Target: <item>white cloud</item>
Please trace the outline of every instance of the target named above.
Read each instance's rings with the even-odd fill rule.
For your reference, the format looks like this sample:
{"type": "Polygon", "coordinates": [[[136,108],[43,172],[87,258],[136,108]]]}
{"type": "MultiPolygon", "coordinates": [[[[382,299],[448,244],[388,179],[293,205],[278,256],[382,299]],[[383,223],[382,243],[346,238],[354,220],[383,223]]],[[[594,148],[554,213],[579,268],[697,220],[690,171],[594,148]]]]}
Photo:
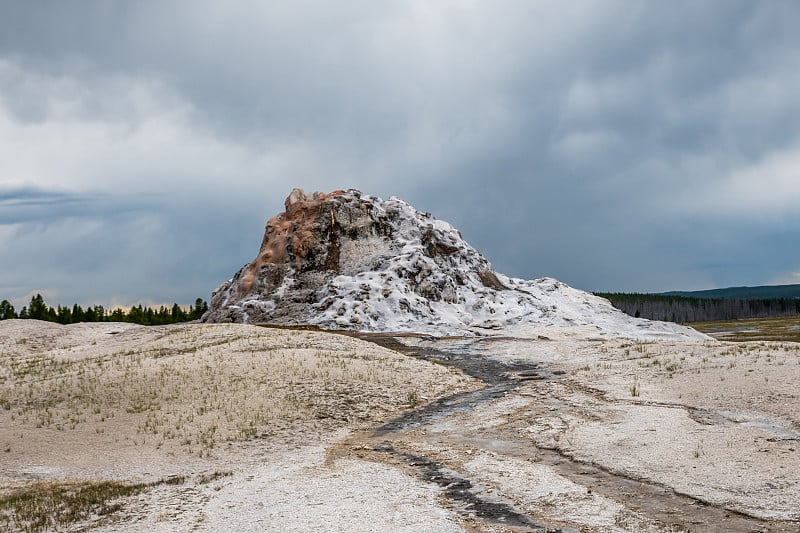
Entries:
{"type": "Polygon", "coordinates": [[[800,284],[800,271],[796,271],[792,272],[788,272],[773,279],[769,284],[776,285],[787,285],[800,284]]]}
{"type": "MultiPolygon", "coordinates": [[[[193,198],[202,189],[209,195],[244,189],[262,193],[287,178],[301,180],[316,176],[319,171],[307,145],[301,141],[274,142],[258,148],[219,137],[203,125],[192,105],[169,87],[151,77],[114,75],[90,77],[42,74],[27,70],[7,60],[0,60],[0,125],[1,186],[33,186],[45,189],[62,189],[120,194],[141,193],[152,194],[179,193],[193,198]],[[34,100],[36,109],[14,97],[11,86],[24,87],[25,98],[34,100]]],[[[173,199],[179,202],[182,195],[176,194],[173,199]]]]}
{"type": "Polygon", "coordinates": [[[800,214],[800,145],[773,152],[756,162],[730,171],[714,179],[704,180],[700,186],[687,191],[684,200],[686,206],[698,214],[724,215],[747,219],[765,219],[800,214]]]}

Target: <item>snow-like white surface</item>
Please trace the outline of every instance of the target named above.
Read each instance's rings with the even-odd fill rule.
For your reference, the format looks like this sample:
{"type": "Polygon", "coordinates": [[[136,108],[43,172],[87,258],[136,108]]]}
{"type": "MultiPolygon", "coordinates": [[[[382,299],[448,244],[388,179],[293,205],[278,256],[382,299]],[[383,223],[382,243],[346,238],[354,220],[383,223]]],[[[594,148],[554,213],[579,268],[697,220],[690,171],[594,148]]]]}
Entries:
{"type": "Polygon", "coordinates": [[[462,238],[460,232],[448,223],[420,211],[396,196],[386,200],[352,190],[332,196],[321,195],[326,203],[318,209],[337,221],[336,242],[322,242],[334,232],[333,226],[306,218],[281,220],[284,225],[265,234],[265,242],[290,227],[302,237],[287,238],[282,232],[270,246],[299,247],[295,254],[276,254],[288,258],[276,263],[250,263],[214,293],[209,320],[285,324],[313,324],[325,329],[346,329],[366,331],[414,332],[436,335],[500,335],[537,338],[545,328],[559,328],[573,335],[599,337],[709,339],[692,329],[674,324],[633,318],[614,308],[608,301],[545,277],[532,281],[510,278],[494,272],[489,262],[462,238]],[[306,257],[309,235],[316,240],[316,261],[324,250],[338,249],[335,271],[321,267],[306,257]],[[259,282],[240,282],[255,275],[259,282]]]}
{"type": "Polygon", "coordinates": [[[601,336],[621,336],[639,339],[654,338],[706,339],[706,335],[676,324],[633,318],[616,309],[606,300],[568,286],[552,278],[541,278],[533,281],[511,278],[493,272],[488,261],[462,238],[460,233],[448,223],[416,210],[413,206],[395,197],[386,201],[375,197],[363,196],[381,216],[389,215],[393,229],[392,248],[371,242],[346,241],[343,245],[352,261],[343,261],[343,273],[328,283],[328,294],[312,307],[310,322],[325,328],[341,328],[371,331],[404,331],[443,335],[476,334],[512,334],[518,336],[536,336],[538,327],[581,327],[584,332],[601,336]],[[481,279],[480,272],[493,273],[506,289],[489,288],[481,279]],[[431,240],[446,252],[432,255],[429,250],[431,240]],[[378,268],[362,272],[357,268],[367,264],[380,264],[378,268]]]}
{"type": "Polygon", "coordinates": [[[376,532],[463,532],[458,515],[438,505],[439,488],[434,485],[424,483],[389,466],[350,459],[341,459],[335,465],[324,466],[324,449],[296,449],[277,460],[273,459],[255,467],[244,479],[237,479],[212,496],[206,507],[207,520],[195,530],[210,532],[234,531],[242,532],[283,531],[309,532],[314,531],[345,532],[353,531],[376,532]]]}

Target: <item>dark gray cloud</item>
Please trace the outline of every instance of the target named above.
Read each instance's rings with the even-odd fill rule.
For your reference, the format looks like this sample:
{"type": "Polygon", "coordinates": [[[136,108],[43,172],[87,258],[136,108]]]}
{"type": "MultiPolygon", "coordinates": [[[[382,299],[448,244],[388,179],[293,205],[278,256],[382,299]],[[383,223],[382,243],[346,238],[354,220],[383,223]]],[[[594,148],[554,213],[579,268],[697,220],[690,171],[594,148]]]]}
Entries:
{"type": "Polygon", "coordinates": [[[147,204],[140,198],[134,207],[120,203],[99,208],[97,202],[85,203],[81,198],[70,204],[52,200],[65,195],[40,193],[33,202],[23,202],[29,212],[19,215],[20,223],[0,225],[0,235],[4,252],[0,257],[0,270],[4,272],[1,286],[6,298],[14,298],[21,305],[36,291],[42,291],[52,302],[76,302],[108,304],[127,304],[134,300],[155,304],[193,301],[197,297],[207,297],[212,285],[227,278],[256,252],[262,233],[257,229],[263,223],[245,214],[228,213],[224,216],[187,205],[165,205],[151,199],[147,204]]]}
{"type": "Polygon", "coordinates": [[[380,196],[398,195],[456,225],[501,270],[520,277],[554,276],[584,289],[627,290],[689,289],[787,280],[800,269],[800,259],[789,244],[800,230],[800,96],[800,38],[794,28],[800,9],[795,2],[572,2],[566,5],[523,1],[488,4],[408,2],[322,2],[198,4],[194,2],[97,2],[72,5],[61,2],[13,3],[4,7],[0,28],[0,186],[0,240],[22,267],[4,289],[20,299],[33,290],[50,290],[63,300],[191,300],[215,287],[255,254],[265,219],[281,209],[283,198],[293,186],[325,190],[352,186],[380,196]],[[53,255],[35,252],[52,244],[53,255]]]}
{"type": "Polygon", "coordinates": [[[29,223],[44,224],[58,223],[67,218],[85,218],[89,217],[100,218],[125,211],[140,211],[144,206],[139,203],[125,203],[123,199],[100,195],[95,195],[71,192],[63,190],[46,190],[32,186],[14,187],[0,187],[0,225],[16,225],[29,223]]]}

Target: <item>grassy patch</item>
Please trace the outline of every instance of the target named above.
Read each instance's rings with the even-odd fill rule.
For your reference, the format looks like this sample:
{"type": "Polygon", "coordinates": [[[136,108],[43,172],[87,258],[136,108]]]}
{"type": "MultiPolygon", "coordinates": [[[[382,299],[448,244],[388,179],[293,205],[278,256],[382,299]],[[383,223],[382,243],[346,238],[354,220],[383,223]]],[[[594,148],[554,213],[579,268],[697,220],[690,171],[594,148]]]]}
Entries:
{"type": "Polygon", "coordinates": [[[13,531],[36,532],[56,529],[60,530],[76,523],[91,519],[102,519],[122,509],[121,499],[139,494],[152,487],[163,484],[177,484],[174,478],[155,482],[130,484],[119,481],[75,482],[39,482],[23,488],[16,489],[0,497],[0,531],[13,531]]]}
{"type": "Polygon", "coordinates": [[[691,327],[721,340],[740,342],[749,341],[777,341],[800,342],[800,316],[781,317],[754,319],[747,319],[688,323],[691,327]]]}

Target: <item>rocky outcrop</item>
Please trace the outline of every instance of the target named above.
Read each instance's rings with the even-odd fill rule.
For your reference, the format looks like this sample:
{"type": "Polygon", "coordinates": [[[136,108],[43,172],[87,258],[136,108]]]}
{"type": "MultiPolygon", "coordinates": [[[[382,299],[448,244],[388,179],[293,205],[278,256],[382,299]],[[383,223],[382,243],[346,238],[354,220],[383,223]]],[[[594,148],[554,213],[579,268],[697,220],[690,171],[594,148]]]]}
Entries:
{"type": "Polygon", "coordinates": [[[314,322],[319,312],[332,306],[329,282],[340,276],[356,276],[361,273],[378,271],[394,263],[393,273],[405,281],[410,292],[431,301],[456,302],[456,287],[467,284],[471,275],[490,284],[499,285],[487,261],[464,242],[453,228],[395,198],[385,201],[353,190],[310,194],[295,188],[285,201],[285,211],[268,220],[258,255],[212,295],[211,310],[204,320],[218,322],[264,322],[288,324],[314,322]]]}
{"type": "Polygon", "coordinates": [[[494,271],[489,262],[463,239],[459,231],[428,213],[420,212],[396,197],[385,200],[353,190],[310,194],[295,188],[285,201],[285,211],[268,220],[258,255],[213,293],[209,312],[202,319],[207,322],[243,322],[285,325],[313,324],[330,329],[342,328],[375,331],[413,331],[435,333],[472,333],[521,325],[593,325],[604,331],[651,329],[655,323],[634,319],[614,309],[607,301],[547,278],[531,281],[509,278],[494,271]]]}

